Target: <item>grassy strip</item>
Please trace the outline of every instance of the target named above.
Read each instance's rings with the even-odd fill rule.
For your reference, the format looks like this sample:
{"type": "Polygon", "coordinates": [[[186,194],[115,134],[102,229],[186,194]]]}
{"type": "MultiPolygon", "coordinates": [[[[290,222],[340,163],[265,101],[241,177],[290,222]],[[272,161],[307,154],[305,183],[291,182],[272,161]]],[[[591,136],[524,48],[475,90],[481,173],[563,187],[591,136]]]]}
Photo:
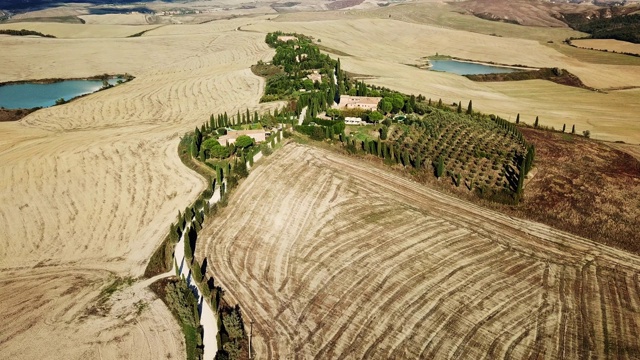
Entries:
{"type": "Polygon", "coordinates": [[[187,356],[187,360],[196,360],[201,358],[203,353],[202,340],[198,316],[197,305],[197,300],[187,285],[185,280],[175,277],[160,280],[150,285],[151,290],[165,303],[181,326],[185,339],[187,356]]]}
{"type": "Polygon", "coordinates": [[[109,285],[102,289],[96,300],[95,304],[86,310],[86,315],[103,315],[109,312],[111,305],[106,303],[109,299],[115,292],[120,290],[126,286],[130,286],[134,281],[134,279],[130,277],[116,277],[109,285]]]}
{"type": "Polygon", "coordinates": [[[169,236],[167,236],[153,254],[145,271],[144,276],[148,278],[167,272],[171,270],[173,265],[173,257],[174,253],[173,248],[175,244],[171,241],[169,236]]]}

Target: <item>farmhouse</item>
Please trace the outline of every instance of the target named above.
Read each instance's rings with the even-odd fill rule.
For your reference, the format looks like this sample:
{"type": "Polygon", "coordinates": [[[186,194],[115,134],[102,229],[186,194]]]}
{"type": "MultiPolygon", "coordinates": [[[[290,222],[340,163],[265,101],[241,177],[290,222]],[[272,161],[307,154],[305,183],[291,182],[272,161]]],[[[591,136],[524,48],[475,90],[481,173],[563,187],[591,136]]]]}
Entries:
{"type": "Polygon", "coordinates": [[[314,82],[321,82],[322,80],[322,75],[317,72],[319,71],[315,70],[310,74],[306,77],[314,82]]]}
{"type": "Polygon", "coordinates": [[[370,97],[358,96],[340,95],[340,103],[337,108],[354,109],[360,109],[373,111],[377,109],[377,105],[382,98],[380,97],[370,97]]]}
{"type": "Polygon", "coordinates": [[[278,36],[277,40],[284,42],[292,41],[296,41],[298,40],[297,37],[293,36],[289,36],[283,35],[282,36],[278,36]]]}
{"type": "Polygon", "coordinates": [[[234,143],[239,136],[246,135],[254,139],[256,143],[260,142],[264,142],[266,138],[266,132],[260,128],[256,130],[248,130],[230,131],[225,135],[219,137],[218,140],[221,145],[228,146],[234,143]]]}

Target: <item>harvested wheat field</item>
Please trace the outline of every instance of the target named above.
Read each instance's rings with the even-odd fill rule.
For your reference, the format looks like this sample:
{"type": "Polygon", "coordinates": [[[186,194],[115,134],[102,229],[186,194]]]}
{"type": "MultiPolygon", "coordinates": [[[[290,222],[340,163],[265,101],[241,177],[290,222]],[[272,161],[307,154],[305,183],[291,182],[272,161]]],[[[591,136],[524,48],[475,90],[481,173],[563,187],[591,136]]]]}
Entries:
{"type": "MultiPolygon", "coordinates": [[[[0,359],[155,359],[184,357],[184,336],[167,308],[136,278],[141,275],[152,253],[164,237],[177,212],[191,203],[205,186],[205,181],[181,164],[176,149],[181,135],[199,125],[216,112],[266,108],[258,105],[264,81],[251,73],[250,65],[273,56],[261,34],[234,31],[237,23],[226,21],[172,31],[168,26],[164,35],[126,39],[108,38],[56,39],[0,37],[0,81],[35,78],[74,77],[127,72],[137,77],[131,82],[75,100],[67,104],[37,111],[17,122],[0,123],[0,311],[4,326],[0,332],[0,359]],[[110,297],[104,293],[119,284],[110,297]],[[132,277],[134,281],[117,280],[132,277]]],[[[73,33],[72,25],[54,24],[60,34],[73,33]]],[[[119,26],[113,36],[140,31],[138,26],[123,32],[119,26]]],[[[95,31],[101,37],[108,27],[101,26],[95,31]]],[[[84,25],[84,34],[91,34],[92,25],[84,25]]]]}
{"type": "Polygon", "coordinates": [[[365,163],[324,150],[290,143],[250,175],[232,196],[228,206],[202,234],[207,243],[197,249],[198,258],[208,257],[212,265],[210,273],[242,307],[246,321],[253,320],[253,346],[259,358],[394,358],[459,359],[534,358],[557,359],[589,357],[600,358],[634,358],[640,355],[640,300],[640,258],[557,231],[540,224],[512,218],[449,197],[365,163]]]}

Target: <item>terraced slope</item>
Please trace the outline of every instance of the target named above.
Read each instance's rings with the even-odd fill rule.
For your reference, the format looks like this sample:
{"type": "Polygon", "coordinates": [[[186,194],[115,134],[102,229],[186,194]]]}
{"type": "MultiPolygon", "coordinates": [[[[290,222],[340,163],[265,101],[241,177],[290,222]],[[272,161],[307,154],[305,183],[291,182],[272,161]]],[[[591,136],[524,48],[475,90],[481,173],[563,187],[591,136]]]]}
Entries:
{"type": "Polygon", "coordinates": [[[207,243],[196,250],[198,257],[208,256],[211,266],[209,271],[240,304],[246,321],[253,320],[253,346],[259,358],[397,358],[456,359],[539,358],[552,359],[590,357],[607,358],[635,358],[640,351],[640,259],[537,224],[504,216],[436,192],[372,166],[319,149],[290,143],[255,171],[234,193],[228,206],[202,234],[207,243]]]}

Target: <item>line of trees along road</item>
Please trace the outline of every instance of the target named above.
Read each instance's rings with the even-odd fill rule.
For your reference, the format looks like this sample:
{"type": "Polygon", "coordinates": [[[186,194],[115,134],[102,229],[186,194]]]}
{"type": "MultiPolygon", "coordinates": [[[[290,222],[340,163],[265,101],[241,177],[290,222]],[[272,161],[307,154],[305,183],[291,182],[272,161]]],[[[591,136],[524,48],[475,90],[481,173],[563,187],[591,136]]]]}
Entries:
{"type": "MultiPolygon", "coordinates": [[[[255,146],[253,139],[238,137],[233,148],[233,158],[215,165],[207,161],[210,157],[207,152],[212,150],[208,147],[219,134],[218,129],[238,128],[248,125],[259,125],[262,129],[262,123],[273,124],[288,117],[286,111],[280,110],[274,114],[268,113],[259,116],[257,112],[252,113],[247,110],[230,118],[227,114],[212,115],[208,121],[183,136],[179,145],[179,155],[185,164],[205,177],[209,185],[191,205],[179,212],[176,221],[172,223],[165,239],[153,255],[145,272],[146,278],[167,272],[173,267],[178,268],[173,252],[180,239],[184,237],[184,250],[186,266],[190,268],[194,280],[206,300],[217,314],[219,334],[217,334],[218,348],[216,359],[237,359],[246,358],[248,346],[241,310],[238,306],[231,306],[224,301],[224,290],[214,282],[213,277],[206,277],[207,258],[200,262],[195,258],[199,232],[203,228],[206,219],[212,218],[220,208],[226,206],[230,192],[236,187],[241,179],[249,175],[247,164],[253,165],[253,156],[265,148],[255,146]],[[219,197],[216,202],[211,199],[218,191],[219,197]]],[[[168,284],[166,290],[168,295],[165,300],[182,323],[187,341],[187,354],[189,359],[201,359],[203,354],[202,329],[199,325],[198,313],[192,316],[193,296],[188,296],[183,289],[189,289],[184,278],[177,282],[168,284]]],[[[282,137],[280,131],[269,138],[269,152],[282,137]]]]}

